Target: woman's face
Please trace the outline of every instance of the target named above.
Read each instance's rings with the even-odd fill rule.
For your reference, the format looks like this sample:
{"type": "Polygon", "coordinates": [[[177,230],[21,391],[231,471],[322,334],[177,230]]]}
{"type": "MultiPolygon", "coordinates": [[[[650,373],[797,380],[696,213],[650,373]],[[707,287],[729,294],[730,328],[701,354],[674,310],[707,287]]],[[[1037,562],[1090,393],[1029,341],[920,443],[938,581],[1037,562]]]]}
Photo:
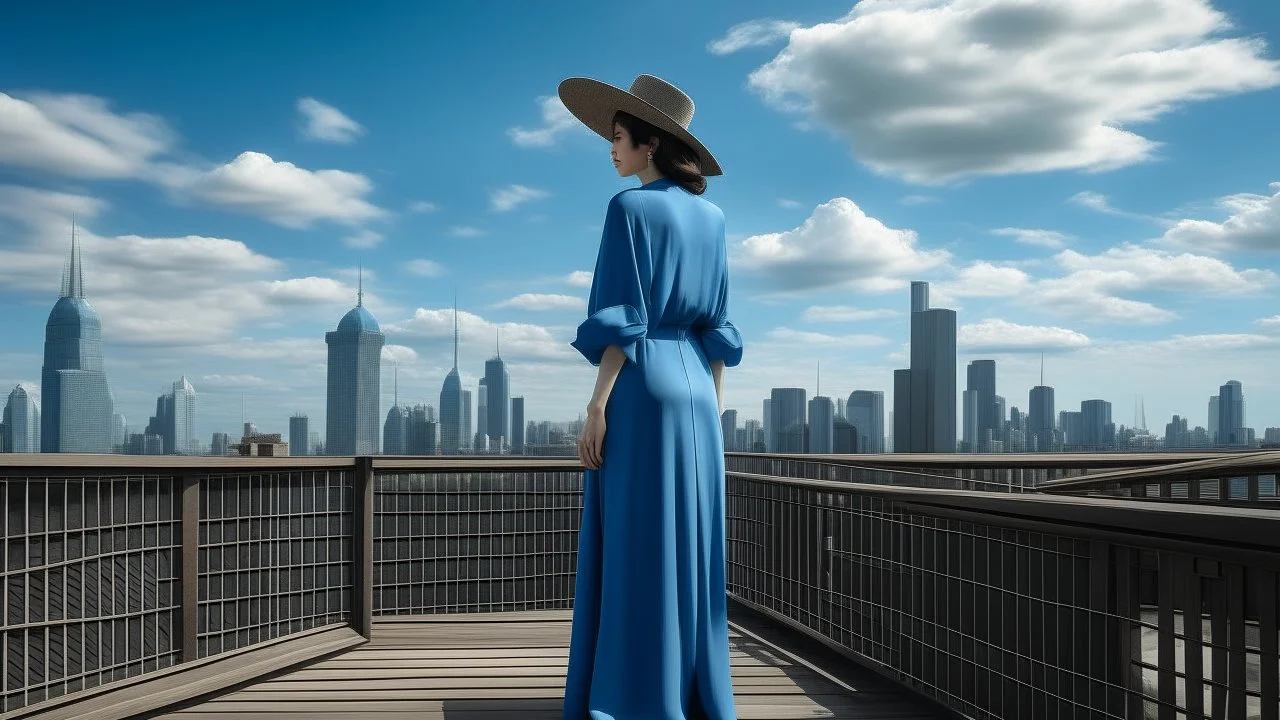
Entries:
{"type": "Polygon", "coordinates": [[[620,177],[629,177],[644,169],[648,164],[648,146],[643,144],[638,147],[633,148],[630,134],[624,127],[615,123],[611,153],[612,161],[620,177]]]}

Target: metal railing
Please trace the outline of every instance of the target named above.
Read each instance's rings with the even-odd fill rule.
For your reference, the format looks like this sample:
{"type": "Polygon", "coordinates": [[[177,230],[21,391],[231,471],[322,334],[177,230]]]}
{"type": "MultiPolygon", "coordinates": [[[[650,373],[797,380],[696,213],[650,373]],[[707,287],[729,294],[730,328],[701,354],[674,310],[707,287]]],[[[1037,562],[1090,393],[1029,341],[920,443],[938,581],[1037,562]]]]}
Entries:
{"type": "Polygon", "coordinates": [[[1280,508],[1280,452],[1267,451],[1188,461],[1157,467],[1127,469],[1044,483],[1037,489],[1049,493],[1114,496],[1164,501],[1280,508]]]}
{"type": "MultiPolygon", "coordinates": [[[[1277,573],[1280,569],[1280,513],[1263,507],[1168,504],[1127,497],[1053,496],[1027,488],[936,472],[855,465],[848,459],[732,454],[726,458],[729,595],[959,711],[988,718],[1277,718],[1277,573]]],[[[22,709],[108,683],[318,628],[347,625],[369,636],[374,616],[572,607],[582,472],[575,458],[154,458],[87,456],[0,456],[0,499],[4,504],[3,711],[22,709]]]]}

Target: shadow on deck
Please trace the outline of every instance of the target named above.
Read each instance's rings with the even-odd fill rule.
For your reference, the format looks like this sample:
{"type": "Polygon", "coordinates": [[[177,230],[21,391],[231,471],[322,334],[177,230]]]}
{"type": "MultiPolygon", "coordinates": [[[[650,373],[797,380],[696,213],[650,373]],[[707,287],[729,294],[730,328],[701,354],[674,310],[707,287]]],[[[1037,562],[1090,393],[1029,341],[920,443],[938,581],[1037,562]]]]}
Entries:
{"type": "MultiPolygon", "coordinates": [[[[390,617],[375,621],[373,639],[366,644],[319,661],[246,684],[230,692],[189,706],[146,716],[163,720],[288,720],[372,716],[382,720],[560,719],[567,659],[571,611],[550,611],[390,617]]],[[[731,661],[738,717],[744,719],[838,718],[916,720],[950,716],[882,679],[843,662],[827,666],[840,668],[837,676],[822,668],[825,659],[821,647],[791,647],[788,633],[744,610],[732,612],[731,661]]]]}

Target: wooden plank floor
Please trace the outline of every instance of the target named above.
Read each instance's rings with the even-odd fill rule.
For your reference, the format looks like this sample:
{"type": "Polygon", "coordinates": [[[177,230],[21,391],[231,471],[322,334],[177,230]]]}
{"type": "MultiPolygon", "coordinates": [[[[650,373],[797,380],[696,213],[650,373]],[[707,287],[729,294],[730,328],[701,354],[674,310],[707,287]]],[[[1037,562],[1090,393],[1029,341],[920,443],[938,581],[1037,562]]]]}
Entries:
{"type": "MultiPolygon", "coordinates": [[[[386,618],[375,623],[374,640],[355,649],[193,706],[153,717],[169,720],[297,720],[368,717],[378,720],[516,720],[560,719],[571,615],[567,610],[538,612],[386,618]]],[[[735,623],[731,636],[731,661],[738,717],[742,719],[785,720],[796,718],[825,718],[919,720],[937,718],[939,713],[875,677],[849,682],[847,670],[838,677],[765,640],[748,622],[735,623]]]]}

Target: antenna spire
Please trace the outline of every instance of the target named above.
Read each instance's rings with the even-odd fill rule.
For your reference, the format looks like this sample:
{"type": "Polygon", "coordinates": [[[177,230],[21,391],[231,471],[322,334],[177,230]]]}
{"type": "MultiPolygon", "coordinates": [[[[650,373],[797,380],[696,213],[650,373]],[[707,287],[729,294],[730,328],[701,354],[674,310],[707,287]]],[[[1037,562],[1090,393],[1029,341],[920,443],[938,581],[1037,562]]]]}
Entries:
{"type": "Polygon", "coordinates": [[[1041,357],[1040,380],[1040,385],[1044,387],[1044,353],[1042,350],[1041,357]]]}
{"type": "Polygon", "coordinates": [[[358,285],[357,306],[363,306],[362,272],[362,263],[358,268],[358,285]]]}
{"type": "Polygon", "coordinates": [[[500,359],[500,328],[495,327],[495,348],[497,357],[500,359]]]}
{"type": "Polygon", "coordinates": [[[820,396],[820,361],[817,361],[817,385],[815,393],[815,396],[820,396]]]}
{"type": "Polygon", "coordinates": [[[81,254],[77,240],[76,227],[73,214],[71,224],[71,249],[68,264],[65,266],[62,285],[62,297],[79,298],[84,297],[83,286],[83,278],[81,262],[81,254]]]}
{"type": "Polygon", "coordinates": [[[398,361],[393,363],[394,378],[393,403],[393,407],[398,407],[398,361]]]}
{"type": "Polygon", "coordinates": [[[456,372],[458,365],[459,335],[456,296],[456,288],[454,292],[453,303],[454,329],[454,360],[453,367],[456,372]]]}

